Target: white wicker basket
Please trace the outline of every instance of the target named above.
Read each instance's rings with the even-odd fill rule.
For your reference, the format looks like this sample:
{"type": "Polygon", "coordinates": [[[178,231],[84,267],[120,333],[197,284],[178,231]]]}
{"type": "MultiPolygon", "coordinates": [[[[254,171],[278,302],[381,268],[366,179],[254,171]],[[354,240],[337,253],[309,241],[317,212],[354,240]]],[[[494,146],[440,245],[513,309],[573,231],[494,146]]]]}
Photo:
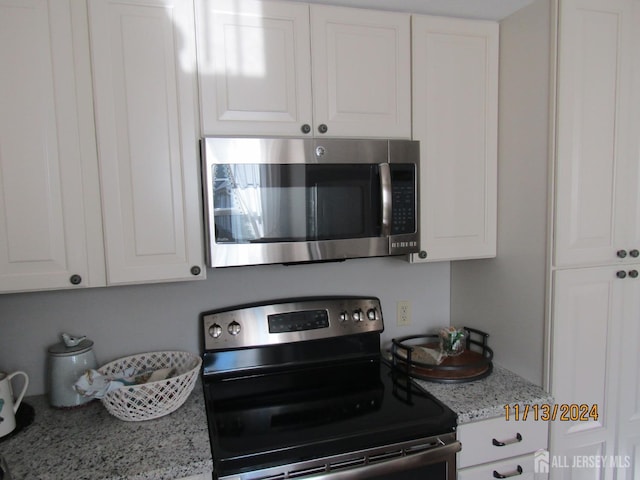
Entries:
{"type": "Polygon", "coordinates": [[[122,420],[129,421],[140,421],[154,419],[168,414],[179,408],[186,400],[194,387],[202,361],[200,357],[189,352],[177,351],[159,351],[139,354],[119,359],[109,363],[99,368],[100,373],[106,376],[116,376],[132,366],[136,372],[141,372],[166,368],[176,368],[178,374],[168,379],[131,386],[126,386],[108,393],[101,401],[109,413],[122,420]]]}

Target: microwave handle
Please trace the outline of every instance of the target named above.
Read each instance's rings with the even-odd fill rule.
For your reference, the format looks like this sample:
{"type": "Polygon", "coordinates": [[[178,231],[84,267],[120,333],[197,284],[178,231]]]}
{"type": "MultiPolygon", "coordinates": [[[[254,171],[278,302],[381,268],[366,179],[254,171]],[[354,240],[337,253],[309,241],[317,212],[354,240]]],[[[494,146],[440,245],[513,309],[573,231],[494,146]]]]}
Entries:
{"type": "Polygon", "coordinates": [[[392,204],[392,191],[390,167],[388,163],[379,164],[381,196],[382,210],[381,226],[382,224],[381,232],[381,236],[386,237],[390,236],[391,230],[392,204]]]}

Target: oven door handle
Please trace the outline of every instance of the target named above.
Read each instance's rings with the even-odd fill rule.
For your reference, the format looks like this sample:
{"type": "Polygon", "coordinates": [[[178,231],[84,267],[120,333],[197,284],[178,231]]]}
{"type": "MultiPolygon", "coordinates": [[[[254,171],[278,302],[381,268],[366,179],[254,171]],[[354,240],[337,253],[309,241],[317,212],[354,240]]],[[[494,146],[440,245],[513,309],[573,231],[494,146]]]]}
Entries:
{"type": "Polygon", "coordinates": [[[366,479],[373,475],[378,476],[388,476],[390,479],[394,473],[405,471],[422,467],[445,461],[449,462],[447,475],[447,479],[455,479],[456,474],[455,463],[455,454],[461,450],[461,444],[458,440],[435,448],[378,463],[371,464],[347,470],[335,471],[313,476],[308,478],[315,480],[355,480],[366,479]]]}

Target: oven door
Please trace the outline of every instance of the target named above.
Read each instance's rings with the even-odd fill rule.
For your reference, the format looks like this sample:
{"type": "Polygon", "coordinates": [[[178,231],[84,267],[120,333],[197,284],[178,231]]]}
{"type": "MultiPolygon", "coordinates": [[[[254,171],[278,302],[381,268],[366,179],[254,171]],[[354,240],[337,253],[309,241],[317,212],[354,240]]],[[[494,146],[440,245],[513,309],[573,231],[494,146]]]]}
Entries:
{"type": "Polygon", "coordinates": [[[384,480],[388,479],[399,480],[456,480],[456,454],[461,448],[461,443],[451,438],[446,442],[433,448],[413,453],[409,452],[403,456],[384,461],[370,462],[363,466],[349,470],[335,471],[309,477],[318,480],[384,480]]]}
{"type": "Polygon", "coordinates": [[[365,451],[351,452],[346,454],[289,465],[222,477],[219,480],[272,480],[288,478],[315,480],[428,480],[456,480],[456,453],[461,450],[461,443],[455,439],[455,432],[413,442],[409,444],[398,444],[365,451]]]}

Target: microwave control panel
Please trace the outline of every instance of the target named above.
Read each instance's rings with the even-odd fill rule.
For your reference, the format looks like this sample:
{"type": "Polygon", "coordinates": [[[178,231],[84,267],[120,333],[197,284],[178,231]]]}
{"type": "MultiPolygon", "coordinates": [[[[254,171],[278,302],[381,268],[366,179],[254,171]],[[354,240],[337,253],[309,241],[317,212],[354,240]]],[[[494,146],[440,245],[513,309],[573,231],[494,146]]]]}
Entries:
{"type": "Polygon", "coordinates": [[[391,176],[392,210],[391,235],[408,234],[416,232],[417,211],[416,204],[416,193],[415,167],[411,164],[390,164],[391,176]]]}

